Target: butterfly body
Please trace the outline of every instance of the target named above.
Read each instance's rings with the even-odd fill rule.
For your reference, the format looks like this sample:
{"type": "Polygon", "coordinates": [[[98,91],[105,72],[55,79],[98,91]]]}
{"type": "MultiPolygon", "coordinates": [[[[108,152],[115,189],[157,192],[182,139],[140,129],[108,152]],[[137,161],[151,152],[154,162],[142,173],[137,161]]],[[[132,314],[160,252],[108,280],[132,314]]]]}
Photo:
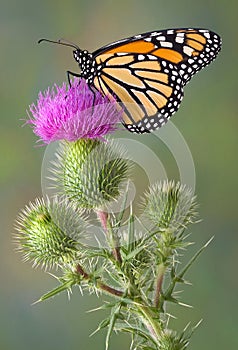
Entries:
{"type": "Polygon", "coordinates": [[[129,131],[139,133],[151,132],[165,124],[178,109],[184,94],[183,89],[192,76],[215,59],[221,48],[221,39],[217,34],[206,29],[197,29],[185,28],[183,29],[171,29],[144,33],[109,44],[91,53],[78,48],[73,51],[74,57],[81,69],[81,74],[71,74],[84,78],[88,84],[102,93],[111,96],[124,105],[123,123],[129,131]]]}

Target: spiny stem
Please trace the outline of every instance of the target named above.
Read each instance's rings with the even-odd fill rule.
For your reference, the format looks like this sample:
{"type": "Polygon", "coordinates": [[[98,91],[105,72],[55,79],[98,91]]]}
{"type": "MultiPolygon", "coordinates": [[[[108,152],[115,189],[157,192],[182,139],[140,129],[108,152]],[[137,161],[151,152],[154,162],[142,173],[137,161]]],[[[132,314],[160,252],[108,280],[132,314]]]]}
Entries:
{"type": "MultiPolygon", "coordinates": [[[[97,281],[96,279],[96,287],[101,290],[107,293],[118,297],[122,297],[123,296],[123,292],[116,289],[105,284],[98,279],[97,281]]],[[[79,264],[77,264],[76,268],[76,272],[80,275],[86,280],[90,280],[90,275],[86,272],[84,271],[83,267],[79,264]]]]}
{"type": "Polygon", "coordinates": [[[99,220],[100,220],[102,227],[107,235],[110,243],[111,243],[112,247],[112,253],[116,261],[121,265],[122,261],[119,245],[119,241],[117,236],[114,235],[116,234],[112,231],[110,223],[108,219],[108,213],[100,210],[96,210],[98,211],[96,212],[99,220]]]}
{"type": "Polygon", "coordinates": [[[109,286],[99,281],[97,283],[98,288],[99,288],[104,291],[108,293],[118,297],[122,297],[123,296],[123,292],[115,289],[115,288],[109,286]]]}
{"type": "Polygon", "coordinates": [[[76,268],[76,272],[80,275],[85,279],[89,279],[90,275],[89,277],[89,274],[86,273],[80,264],[77,264],[76,268]]]}
{"type": "Polygon", "coordinates": [[[160,304],[160,298],[162,286],[164,275],[166,268],[164,264],[162,263],[160,264],[159,264],[157,273],[156,286],[155,290],[154,305],[157,308],[159,308],[160,304]]]}
{"type": "Polygon", "coordinates": [[[96,212],[99,220],[101,224],[103,229],[106,231],[107,231],[107,225],[108,217],[108,213],[100,210],[97,210],[96,212]]]}

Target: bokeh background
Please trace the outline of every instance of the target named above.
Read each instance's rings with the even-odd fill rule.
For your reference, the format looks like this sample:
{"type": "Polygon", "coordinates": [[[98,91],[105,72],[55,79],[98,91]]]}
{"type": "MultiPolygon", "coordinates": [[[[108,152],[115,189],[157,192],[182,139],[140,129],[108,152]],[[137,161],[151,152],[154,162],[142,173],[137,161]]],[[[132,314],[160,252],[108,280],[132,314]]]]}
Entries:
{"type": "MultiPolygon", "coordinates": [[[[39,91],[46,88],[55,82],[60,83],[66,79],[65,70],[78,70],[70,49],[54,45],[37,45],[37,39],[44,37],[55,39],[64,37],[91,51],[116,39],[152,30],[190,26],[210,28],[223,36],[223,49],[217,60],[208,69],[204,70],[190,82],[185,92],[186,96],[179,111],[172,119],[186,140],[192,153],[196,168],[196,190],[200,205],[201,223],[191,229],[197,248],[215,234],[214,241],[189,273],[188,277],[194,286],[184,289],[183,300],[193,305],[193,309],[178,308],[175,312],[178,319],[172,323],[179,330],[189,321],[195,323],[203,318],[203,322],[192,338],[191,349],[238,349],[237,332],[238,328],[237,303],[238,286],[237,271],[238,240],[237,235],[237,194],[238,160],[237,75],[238,39],[237,14],[238,8],[237,1],[211,0],[188,1],[152,0],[124,0],[116,1],[70,0],[66,1],[42,0],[0,0],[0,57],[1,63],[0,106],[1,110],[0,139],[1,160],[0,165],[0,201],[1,205],[0,266],[0,349],[6,350],[93,349],[104,349],[104,333],[89,338],[90,333],[96,328],[104,313],[89,314],[85,312],[100,305],[100,300],[92,296],[81,296],[76,288],[69,302],[66,293],[42,304],[31,305],[39,296],[56,285],[56,281],[49,275],[40,270],[33,270],[29,264],[24,264],[19,255],[15,253],[12,241],[13,223],[18,212],[26,204],[41,194],[41,164],[45,147],[35,147],[36,138],[28,127],[22,128],[28,105],[35,100],[39,91]]],[[[111,350],[128,349],[129,339],[122,335],[112,337],[111,350]]],[[[160,155],[160,145],[154,147],[160,155]]],[[[165,157],[161,145],[161,158],[165,157]]],[[[185,260],[189,258],[191,252],[186,254],[185,260]]]]}

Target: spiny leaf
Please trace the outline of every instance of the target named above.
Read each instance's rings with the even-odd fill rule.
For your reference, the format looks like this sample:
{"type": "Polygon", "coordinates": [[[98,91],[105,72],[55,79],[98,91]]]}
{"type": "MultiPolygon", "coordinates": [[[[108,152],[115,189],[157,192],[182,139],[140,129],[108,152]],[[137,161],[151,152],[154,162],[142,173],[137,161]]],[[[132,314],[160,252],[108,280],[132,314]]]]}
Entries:
{"type": "Polygon", "coordinates": [[[209,245],[212,240],[213,240],[214,236],[209,240],[208,240],[206,244],[199,249],[197,253],[195,253],[193,257],[190,260],[186,266],[182,270],[178,275],[178,278],[183,278],[183,277],[188,270],[191,266],[204,250],[209,245]]]}
{"type": "Polygon", "coordinates": [[[94,335],[102,329],[108,326],[110,322],[110,318],[107,318],[102,321],[100,323],[97,328],[94,332],[90,334],[90,337],[94,335]]]}
{"type": "Polygon", "coordinates": [[[164,299],[168,301],[175,287],[176,283],[183,283],[183,278],[185,274],[191,266],[204,250],[210,243],[213,239],[215,237],[212,237],[208,242],[197,251],[184,268],[178,274],[177,276],[175,273],[175,268],[171,269],[171,276],[173,276],[170,284],[167,290],[164,294],[164,299]]]}
{"type": "Polygon", "coordinates": [[[108,329],[106,337],[106,350],[110,349],[109,348],[109,343],[112,332],[113,332],[114,326],[118,317],[119,311],[120,313],[121,304],[117,304],[111,311],[110,320],[108,327],[108,329]]]}
{"type": "Polygon", "coordinates": [[[150,341],[156,344],[155,340],[151,335],[151,334],[144,329],[138,326],[129,326],[124,324],[119,324],[117,323],[115,330],[123,332],[127,332],[128,333],[140,335],[142,338],[150,341]]]}
{"type": "Polygon", "coordinates": [[[41,302],[55,296],[63,291],[67,290],[71,290],[70,289],[74,283],[73,281],[67,281],[49,292],[40,297],[40,299],[33,304],[35,304],[39,302],[41,302]]]}

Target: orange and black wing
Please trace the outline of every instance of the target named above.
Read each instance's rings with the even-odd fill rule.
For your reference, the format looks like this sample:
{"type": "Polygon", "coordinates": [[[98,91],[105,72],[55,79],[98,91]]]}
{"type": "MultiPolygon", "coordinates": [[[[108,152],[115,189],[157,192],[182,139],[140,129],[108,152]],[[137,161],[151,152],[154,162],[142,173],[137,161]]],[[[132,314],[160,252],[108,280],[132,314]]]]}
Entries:
{"type": "Polygon", "coordinates": [[[94,86],[99,90],[105,94],[113,96],[124,105],[124,112],[123,117],[125,125],[130,131],[140,133],[149,132],[158,128],[165,124],[172,114],[176,112],[180,104],[183,97],[183,87],[191,78],[195,73],[210,63],[217,55],[221,47],[221,41],[218,35],[208,30],[202,29],[171,29],[162,31],[145,33],[110,44],[94,52],[93,55],[97,65],[97,74],[94,79],[94,86]]]}

